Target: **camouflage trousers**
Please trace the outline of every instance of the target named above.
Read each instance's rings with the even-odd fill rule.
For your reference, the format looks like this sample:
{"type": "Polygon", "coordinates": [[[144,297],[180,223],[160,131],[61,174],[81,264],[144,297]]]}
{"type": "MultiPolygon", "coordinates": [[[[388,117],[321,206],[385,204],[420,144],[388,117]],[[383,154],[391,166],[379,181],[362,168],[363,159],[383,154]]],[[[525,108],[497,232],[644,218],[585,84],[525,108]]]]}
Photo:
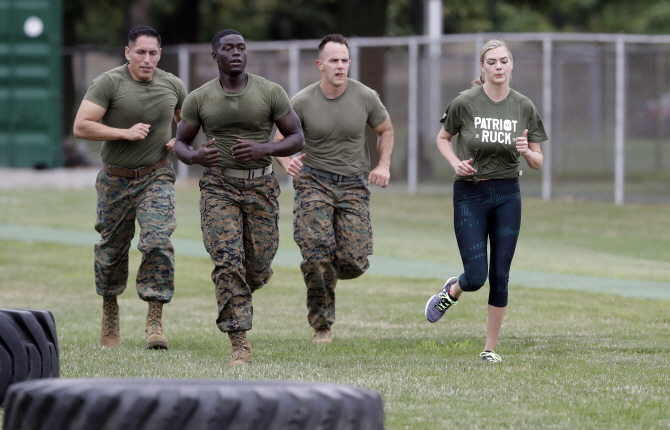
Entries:
{"type": "Polygon", "coordinates": [[[329,328],[335,321],[335,287],[338,279],[353,279],[363,274],[369,266],[368,256],[372,254],[373,246],[369,207],[370,195],[366,179],[340,183],[303,171],[294,178],[295,197],[294,206],[294,239],[300,248],[303,259],[300,266],[307,289],[308,322],[313,328],[320,329],[329,328]]]}
{"type": "Polygon", "coordinates": [[[245,330],[251,330],[253,316],[252,293],[266,284],[272,276],[271,264],[276,254],[279,242],[278,222],[279,212],[278,198],[280,189],[274,173],[249,180],[226,176],[206,168],[200,181],[201,197],[200,201],[201,223],[204,245],[210,256],[214,266],[211,276],[215,286],[218,309],[217,325],[222,332],[245,330]]]}
{"type": "Polygon", "coordinates": [[[174,250],[170,237],[176,228],[174,184],[176,177],[171,164],[145,176],[135,179],[111,175],[101,171],[96,178],[97,201],[97,216],[95,227],[102,239],[95,244],[95,280],[97,293],[104,297],[112,297],[122,294],[126,288],[128,277],[128,254],[135,231],[136,219],[140,227],[138,248],[143,255],[137,274],[136,283],[137,293],[142,300],[149,301],[170,302],[174,292],[174,250]]]}

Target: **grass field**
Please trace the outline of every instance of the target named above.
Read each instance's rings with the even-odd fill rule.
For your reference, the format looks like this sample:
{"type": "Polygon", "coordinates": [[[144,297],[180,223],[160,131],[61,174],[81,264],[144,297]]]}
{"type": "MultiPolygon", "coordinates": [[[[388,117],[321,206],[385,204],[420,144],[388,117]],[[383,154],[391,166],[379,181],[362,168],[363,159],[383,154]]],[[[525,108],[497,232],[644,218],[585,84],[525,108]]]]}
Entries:
{"type": "MultiPolygon", "coordinates": [[[[298,268],[276,268],[272,282],[254,295],[254,328],[250,333],[255,363],[245,368],[228,368],[229,345],[214,323],[216,310],[209,259],[177,256],[176,295],[165,311],[165,329],[170,342],[170,351],[145,351],[143,333],[146,305],[135,296],[133,281],[120,300],[123,343],[120,349],[102,350],[98,346],[101,301],[93,290],[92,247],[0,240],[0,307],[23,307],[49,309],[54,313],[58,329],[62,377],[146,377],[298,380],[352,384],[379,391],[384,398],[387,429],[425,429],[448,428],[660,429],[670,427],[670,301],[623,298],[611,295],[519,287],[511,278],[510,303],[497,351],[504,359],[500,366],[484,366],[477,358],[484,344],[487,288],[468,295],[437,324],[429,324],[422,315],[426,299],[440,288],[444,279],[431,280],[368,275],[338,284],[338,321],[333,328],[334,342],[330,345],[313,345],[306,317],[304,286],[298,268]]],[[[667,206],[630,205],[616,208],[612,203],[524,200],[522,231],[513,269],[657,282],[670,280],[670,213],[667,206]]],[[[414,197],[375,190],[372,203],[376,255],[459,264],[452,231],[452,209],[448,197],[423,195],[414,197]]],[[[0,224],[49,226],[71,230],[91,231],[95,215],[94,191],[0,191],[0,224]]],[[[200,239],[196,187],[178,188],[178,228],[174,237],[200,239]]],[[[296,249],[291,237],[291,193],[282,195],[281,248],[296,249]]],[[[139,252],[131,252],[131,274],[139,264],[139,252]]]]}

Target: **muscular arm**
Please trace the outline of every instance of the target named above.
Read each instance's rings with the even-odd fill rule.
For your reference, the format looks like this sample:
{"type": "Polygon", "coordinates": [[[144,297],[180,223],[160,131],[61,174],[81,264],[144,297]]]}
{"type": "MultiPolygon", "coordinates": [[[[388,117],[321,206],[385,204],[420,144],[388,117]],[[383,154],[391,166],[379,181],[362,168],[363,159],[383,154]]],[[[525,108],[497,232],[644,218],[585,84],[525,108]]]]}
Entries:
{"type": "Polygon", "coordinates": [[[260,159],[268,155],[272,156],[287,157],[296,153],[302,150],[304,146],[304,137],[300,121],[296,113],[291,109],[287,114],[275,122],[278,131],[284,138],[280,140],[275,139],[275,141],[263,144],[247,140],[238,139],[238,144],[232,147],[233,152],[233,156],[237,161],[246,162],[260,159]]]}
{"type": "MultiPolygon", "coordinates": [[[[301,170],[303,166],[302,160],[305,158],[305,154],[293,158],[289,156],[284,157],[280,156],[274,156],[275,160],[280,163],[280,164],[290,176],[294,176],[298,174],[301,170]]],[[[278,129],[275,133],[273,142],[281,141],[284,137],[278,129]]]]}
{"type": "Polygon", "coordinates": [[[460,160],[454,152],[451,142],[453,136],[442,127],[439,132],[436,141],[439,151],[454,169],[458,176],[470,176],[477,172],[472,166],[473,159],[465,160],[460,160]]]}
{"type": "Polygon", "coordinates": [[[378,165],[370,172],[368,180],[369,183],[373,183],[386,189],[390,179],[390,174],[391,158],[394,146],[394,132],[390,116],[387,116],[386,120],[379,126],[373,129],[378,135],[377,146],[380,158],[378,165]]]}
{"type": "MultiPolygon", "coordinates": [[[[180,117],[181,109],[174,111],[174,119],[176,124],[178,125],[181,120],[181,115],[180,117]]],[[[174,151],[174,147],[176,139],[172,138],[166,145],[166,149],[174,151]]]]}
{"type": "Polygon", "coordinates": [[[151,125],[147,124],[139,123],[128,129],[122,129],[110,127],[99,122],[106,113],[106,109],[88,100],[84,99],[81,104],[74,121],[73,132],[76,137],[94,141],[119,140],[125,140],[134,141],[143,139],[148,135],[151,125]]]}
{"type": "Polygon", "coordinates": [[[177,128],[177,133],[174,148],[175,155],[183,162],[188,165],[197,164],[207,167],[214,167],[218,165],[219,155],[217,149],[208,147],[214,143],[215,139],[206,142],[197,150],[193,150],[191,146],[193,141],[197,135],[200,128],[192,125],[184,121],[179,121],[177,128]]]}

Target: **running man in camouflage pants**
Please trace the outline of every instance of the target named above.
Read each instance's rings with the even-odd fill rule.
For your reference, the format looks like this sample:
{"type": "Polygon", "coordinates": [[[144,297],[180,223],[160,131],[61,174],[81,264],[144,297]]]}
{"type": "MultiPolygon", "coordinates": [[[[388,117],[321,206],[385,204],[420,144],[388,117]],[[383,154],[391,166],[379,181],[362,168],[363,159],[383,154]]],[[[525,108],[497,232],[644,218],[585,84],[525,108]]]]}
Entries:
{"type": "MultiPolygon", "coordinates": [[[[324,37],[319,46],[317,66],[322,73],[320,81],[305,88],[291,100],[301,122],[305,136],[305,153],[295,158],[276,157],[288,174],[294,177],[295,198],[294,209],[294,239],[300,248],[303,259],[301,267],[307,289],[308,322],[314,330],[313,343],[331,343],[331,326],[335,321],[335,289],[338,279],[353,279],[363,274],[369,266],[368,256],[373,252],[372,231],[369,212],[370,194],[368,182],[386,188],[390,178],[390,163],[394,142],[391,120],[377,93],[359,82],[347,78],[350,62],[347,41],[342,35],[335,34],[324,37]],[[379,165],[371,171],[368,148],[365,136],[366,124],[378,134],[379,165]]],[[[282,139],[278,132],[275,139],[282,139]]]]}
{"type": "Polygon", "coordinates": [[[95,246],[96,292],[103,297],[103,313],[100,342],[102,346],[119,346],[121,342],[117,296],[125,290],[128,278],[128,253],[135,230],[135,219],[141,227],[139,247],[143,255],[136,281],[138,295],[150,305],[145,327],[146,349],[168,349],[168,343],[162,329],[162,315],[163,305],[170,302],[174,291],[174,252],[170,237],[176,227],[174,186],[175,175],[167,154],[174,144],[172,137],[172,121],[180,122],[181,107],[186,95],[185,87],[179,78],[156,67],[161,55],[161,42],[159,34],[152,27],[137,27],[130,32],[125,50],[128,63],[100,75],[91,84],[79,109],[74,125],[74,136],[95,141],[103,141],[102,150],[103,165],[96,182],[97,198],[97,218],[95,226],[102,238],[95,246]]]}
{"type": "Polygon", "coordinates": [[[261,77],[246,72],[247,51],[244,39],[239,32],[229,29],[217,33],[212,42],[212,58],[217,63],[219,76],[188,95],[184,103],[175,148],[177,156],[187,164],[198,164],[206,167],[200,182],[201,195],[200,208],[204,244],[215,267],[212,273],[218,306],[217,325],[221,331],[228,334],[232,347],[230,365],[244,365],[252,362],[252,349],[246,334],[252,327],[252,293],[267,283],[272,275],[270,266],[278,247],[278,206],[279,186],[272,168],[272,155],[289,156],[303,149],[304,140],[299,121],[284,90],[280,86],[261,77]],[[209,140],[196,150],[192,150],[191,145],[201,127],[209,140]],[[274,124],[287,138],[280,143],[269,143],[274,124]]]}

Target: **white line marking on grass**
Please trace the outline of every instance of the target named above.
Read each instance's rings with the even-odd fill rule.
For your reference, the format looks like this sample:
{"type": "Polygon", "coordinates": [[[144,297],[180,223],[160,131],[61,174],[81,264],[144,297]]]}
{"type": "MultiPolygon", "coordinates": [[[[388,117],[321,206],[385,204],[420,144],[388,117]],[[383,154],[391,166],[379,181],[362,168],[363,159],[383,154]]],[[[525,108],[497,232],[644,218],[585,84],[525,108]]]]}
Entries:
{"type": "MultiPolygon", "coordinates": [[[[509,284],[537,288],[562,289],[615,295],[629,297],[670,300],[670,283],[651,282],[638,280],[630,280],[541,272],[512,270],[509,284]]],[[[458,276],[462,271],[462,266],[435,262],[403,259],[374,254],[370,259],[371,264],[367,274],[384,276],[442,280],[452,276],[458,276]]],[[[97,232],[34,226],[0,224],[0,240],[53,243],[78,246],[93,246],[99,239],[97,232]]],[[[172,237],[176,255],[210,258],[201,241],[172,237]]],[[[272,265],[278,266],[298,268],[302,259],[299,251],[295,249],[284,249],[280,248],[272,265]]],[[[136,236],[131,249],[136,251],[138,241],[136,236]]]]}

